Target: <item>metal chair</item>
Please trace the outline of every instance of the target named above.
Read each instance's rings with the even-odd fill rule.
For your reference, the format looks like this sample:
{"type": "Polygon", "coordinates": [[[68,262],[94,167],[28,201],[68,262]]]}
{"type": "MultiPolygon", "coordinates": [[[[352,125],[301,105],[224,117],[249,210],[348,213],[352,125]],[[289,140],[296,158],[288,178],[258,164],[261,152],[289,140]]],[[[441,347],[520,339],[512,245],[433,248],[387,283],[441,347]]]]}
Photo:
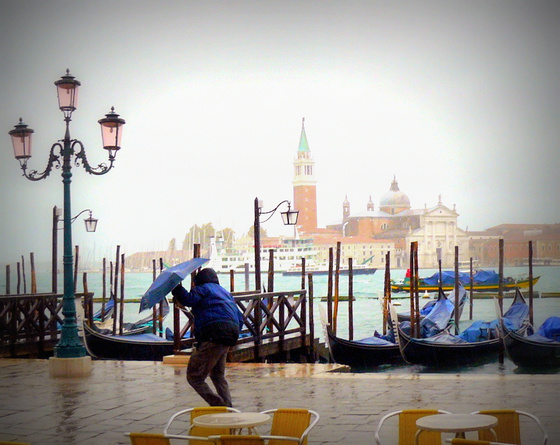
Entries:
{"type": "Polygon", "coordinates": [[[321,415],[312,410],[300,408],[278,408],[262,411],[265,414],[272,414],[272,423],[268,445],[282,445],[287,440],[292,440],[296,439],[299,445],[306,445],[309,433],[319,420],[321,415]]]}
{"type": "MultiPolygon", "coordinates": [[[[511,409],[503,409],[499,410],[484,410],[476,411],[472,414],[485,414],[493,416],[498,419],[498,425],[493,428],[496,433],[498,441],[514,444],[521,444],[521,439],[520,416],[528,418],[535,422],[543,436],[543,445],[547,445],[548,440],[548,436],[539,419],[535,416],[527,412],[511,409]]],[[[493,438],[489,430],[480,430],[478,439],[483,440],[492,440],[493,438]]]]}
{"type": "MultiPolygon", "coordinates": [[[[417,419],[428,415],[441,414],[450,414],[449,412],[435,409],[409,409],[407,410],[401,410],[389,413],[380,419],[374,438],[377,445],[383,445],[380,436],[380,432],[385,422],[391,417],[398,416],[398,430],[399,432],[398,445],[414,445],[415,435],[417,430],[416,423],[417,419]]],[[[441,445],[441,432],[425,431],[419,438],[419,445],[441,445]]]]}
{"type": "Polygon", "coordinates": [[[229,428],[209,428],[193,425],[193,421],[196,417],[207,414],[223,413],[228,412],[241,412],[237,409],[223,406],[205,406],[203,407],[198,407],[190,408],[179,411],[171,416],[164,428],[163,435],[169,438],[188,440],[190,445],[205,445],[209,442],[208,437],[213,436],[226,435],[230,433],[229,428]],[[179,417],[188,414],[190,414],[190,422],[185,426],[183,426],[182,431],[186,430],[186,434],[178,434],[170,433],[171,424],[179,417]]]}

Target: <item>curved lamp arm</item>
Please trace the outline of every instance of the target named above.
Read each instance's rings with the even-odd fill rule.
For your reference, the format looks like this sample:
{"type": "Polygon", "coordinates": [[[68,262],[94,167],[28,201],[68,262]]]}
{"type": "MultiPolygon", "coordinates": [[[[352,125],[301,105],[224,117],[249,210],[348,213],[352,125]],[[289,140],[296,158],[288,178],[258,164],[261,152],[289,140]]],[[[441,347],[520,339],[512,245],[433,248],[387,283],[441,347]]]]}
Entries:
{"type": "Polygon", "coordinates": [[[79,145],[80,149],[78,152],[75,152],[75,158],[74,162],[77,167],[82,166],[89,174],[98,175],[102,175],[106,173],[112,169],[115,158],[112,154],[109,157],[109,166],[105,163],[101,163],[96,167],[91,167],[88,161],[83,144],[78,140],[73,140],[71,146],[73,151],[76,145],[79,145]]]}
{"type": "Polygon", "coordinates": [[[71,219],[71,223],[72,223],[82,214],[86,212],[90,212],[89,213],[90,218],[92,215],[92,210],[88,209],[85,209],[83,210],[71,219]]]}
{"type": "Polygon", "coordinates": [[[58,141],[57,143],[53,144],[50,150],[49,158],[46,169],[42,173],[38,173],[37,170],[30,170],[28,174],[27,169],[27,158],[22,160],[20,158],[20,164],[23,171],[23,176],[30,180],[34,181],[38,181],[48,177],[55,163],[57,169],[61,167],[60,157],[62,153],[63,147],[58,141]],[[55,153],[55,148],[59,148],[61,154],[57,155],[55,153]]]}
{"type": "Polygon", "coordinates": [[[274,214],[282,204],[287,203],[289,208],[290,208],[290,202],[287,200],[283,200],[285,201],[282,201],[272,210],[265,212],[259,211],[259,215],[265,215],[270,214],[270,215],[266,220],[262,221],[263,223],[269,220],[274,214]]]}

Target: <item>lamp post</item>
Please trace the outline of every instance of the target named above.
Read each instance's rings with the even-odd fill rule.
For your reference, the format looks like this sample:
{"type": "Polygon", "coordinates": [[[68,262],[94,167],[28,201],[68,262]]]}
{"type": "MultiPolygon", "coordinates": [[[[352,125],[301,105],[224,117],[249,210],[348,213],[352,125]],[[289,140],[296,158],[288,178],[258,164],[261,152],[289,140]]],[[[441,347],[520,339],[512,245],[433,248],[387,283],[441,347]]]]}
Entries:
{"type": "Polygon", "coordinates": [[[287,211],[281,213],[281,215],[284,225],[295,225],[297,222],[299,211],[295,210],[291,210],[290,202],[286,200],[282,201],[272,210],[266,212],[262,211],[262,203],[255,197],[254,206],[254,235],[255,273],[255,287],[257,291],[260,291],[261,285],[261,269],[260,225],[261,224],[260,217],[262,215],[270,215],[263,223],[269,220],[283,203],[287,203],[288,207],[287,211]]]}
{"type": "MultiPolygon", "coordinates": [[[[52,293],[58,293],[58,286],[57,282],[58,270],[57,260],[58,256],[57,252],[58,242],[58,230],[62,230],[58,226],[59,218],[61,213],[59,208],[56,205],[53,209],[52,245],[52,293]]],[[[86,232],[95,232],[97,227],[98,219],[93,218],[91,209],[83,210],[71,219],[71,224],[82,214],[87,211],[89,211],[89,217],[84,220],[86,232]]]]}
{"type": "Polygon", "coordinates": [[[103,118],[98,121],[101,126],[103,146],[108,152],[109,164],[102,163],[92,168],[87,159],[84,146],[79,140],[70,138],[69,126],[72,114],[76,110],[79,86],[82,85],[67,70],[65,75],[55,82],[60,110],[63,112],[66,128],[64,139],[60,140],[52,145],[46,169],[39,174],[36,169],[28,171],[27,163],[31,155],[33,130],[29,128],[20,118],[19,123],[9,133],[12,139],[15,158],[19,161],[24,176],[29,180],[38,181],[47,178],[54,167],[58,169],[62,167],[63,197],[64,206],[63,217],[64,245],[63,259],[64,273],[64,288],[62,312],[64,318],[61,330],[61,337],[54,351],[55,358],[76,358],[85,357],[86,351],[78,334],[74,296],[72,241],[71,224],[73,220],[71,214],[71,195],[70,190],[72,161],[76,167],[82,166],[89,174],[98,175],[106,174],[113,166],[116,154],[121,145],[122,127],[126,122],[114,112],[114,108],[103,118]]]}

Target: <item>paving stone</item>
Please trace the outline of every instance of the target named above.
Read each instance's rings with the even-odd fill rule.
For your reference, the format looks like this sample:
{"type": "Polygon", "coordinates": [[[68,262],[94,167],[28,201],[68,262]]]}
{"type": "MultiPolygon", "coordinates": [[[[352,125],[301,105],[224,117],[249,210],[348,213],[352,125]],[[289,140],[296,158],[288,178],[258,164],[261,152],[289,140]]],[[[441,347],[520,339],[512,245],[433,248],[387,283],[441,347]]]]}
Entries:
{"type": "MultiPolygon", "coordinates": [[[[235,406],[243,411],[258,411],[282,406],[310,408],[321,413],[321,421],[310,434],[309,445],[344,443],[373,444],[373,434],[381,417],[389,412],[406,408],[438,408],[453,412],[470,412],[481,409],[514,408],[533,413],[539,417],[549,434],[549,445],[560,445],[560,417],[557,406],[560,399],[560,376],[555,374],[545,375],[525,375],[374,373],[338,373],[328,372],[332,367],[313,365],[230,364],[227,371],[235,406]]],[[[0,439],[25,441],[35,444],[130,444],[124,433],[131,431],[161,432],[167,420],[175,411],[205,404],[185,381],[185,367],[148,362],[93,361],[91,375],[80,379],[50,378],[47,360],[21,360],[1,359],[0,364],[0,439]]],[[[522,424],[524,445],[533,445],[539,436],[532,424],[522,424]]],[[[384,433],[388,444],[396,443],[396,426],[389,426],[384,433]]]]}

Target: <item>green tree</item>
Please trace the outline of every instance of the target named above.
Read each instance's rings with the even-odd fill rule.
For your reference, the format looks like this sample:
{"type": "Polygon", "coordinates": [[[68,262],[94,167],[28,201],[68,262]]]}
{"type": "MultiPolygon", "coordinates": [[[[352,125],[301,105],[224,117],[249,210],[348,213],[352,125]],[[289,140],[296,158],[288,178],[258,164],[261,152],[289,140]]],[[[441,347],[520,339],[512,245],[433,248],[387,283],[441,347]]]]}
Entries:
{"type": "MultiPolygon", "coordinates": [[[[260,235],[261,239],[268,236],[266,231],[261,225],[260,227],[260,235]]],[[[254,225],[250,227],[248,231],[248,236],[253,239],[254,239],[254,225]]]]}

